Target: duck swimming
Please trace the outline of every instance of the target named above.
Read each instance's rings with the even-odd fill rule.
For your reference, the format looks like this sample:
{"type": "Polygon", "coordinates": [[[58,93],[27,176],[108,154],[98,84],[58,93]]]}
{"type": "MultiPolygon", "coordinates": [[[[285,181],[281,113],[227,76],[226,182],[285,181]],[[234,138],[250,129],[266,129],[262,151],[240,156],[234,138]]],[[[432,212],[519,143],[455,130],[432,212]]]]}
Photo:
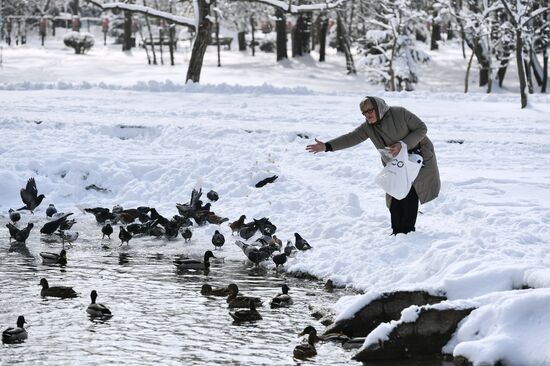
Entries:
{"type": "Polygon", "coordinates": [[[58,264],[62,265],[62,266],[67,264],[67,260],[65,248],[64,250],[63,248],[59,254],[55,253],[47,252],[40,252],[40,256],[42,257],[43,264],[58,264]]]}
{"type": "Polygon", "coordinates": [[[112,316],[111,312],[106,306],[102,304],[96,303],[97,294],[96,290],[92,290],[90,295],[91,299],[91,303],[88,307],[86,311],[90,316],[95,317],[108,317],[112,316]]]}
{"type": "Polygon", "coordinates": [[[24,316],[20,315],[17,320],[17,328],[10,327],[3,331],[2,336],[2,342],[7,344],[23,342],[28,337],[26,329],[24,329],[24,325],[26,322],[24,316]]]}
{"type": "Polygon", "coordinates": [[[249,300],[249,309],[242,309],[234,311],[230,311],[230,315],[234,320],[235,322],[239,322],[254,321],[261,320],[262,318],[258,311],[256,310],[256,306],[254,300],[249,300]]]}
{"type": "Polygon", "coordinates": [[[293,301],[288,292],[290,288],[285,284],[284,283],[281,287],[282,289],[282,293],[278,294],[272,299],[270,304],[272,309],[273,308],[278,308],[287,307],[293,304],[293,301]]]}
{"type": "Polygon", "coordinates": [[[50,287],[47,280],[43,277],[40,281],[40,285],[42,286],[41,295],[43,298],[48,296],[53,297],[68,298],[72,298],[77,297],[77,293],[70,287],[62,286],[58,286],[50,287]]]}
{"type": "Polygon", "coordinates": [[[262,302],[259,297],[255,297],[238,295],[239,291],[238,286],[233,283],[227,286],[230,293],[227,298],[228,308],[249,308],[250,301],[253,301],[256,307],[258,306],[262,306],[262,302]]]}
{"type": "Polygon", "coordinates": [[[309,333],[307,343],[303,343],[298,345],[294,348],[293,353],[294,358],[304,360],[308,358],[313,357],[317,355],[317,350],[316,352],[315,344],[319,339],[315,330],[309,333]]]}
{"type": "Polygon", "coordinates": [[[230,291],[227,287],[217,288],[212,288],[212,286],[208,284],[203,284],[201,288],[201,294],[207,296],[221,296],[225,297],[229,295],[230,291]]]}
{"type": "Polygon", "coordinates": [[[211,250],[205,252],[203,261],[197,259],[189,258],[175,259],[174,263],[179,270],[185,270],[189,269],[198,270],[208,270],[210,266],[210,258],[215,258],[211,250]]]}

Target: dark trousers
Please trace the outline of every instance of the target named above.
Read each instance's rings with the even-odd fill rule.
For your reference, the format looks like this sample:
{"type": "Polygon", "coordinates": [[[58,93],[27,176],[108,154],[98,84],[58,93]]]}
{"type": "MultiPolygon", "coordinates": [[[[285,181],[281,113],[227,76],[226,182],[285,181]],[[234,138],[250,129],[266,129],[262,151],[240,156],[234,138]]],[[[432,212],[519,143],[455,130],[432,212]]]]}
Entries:
{"type": "Polygon", "coordinates": [[[394,199],[393,197],[390,205],[391,223],[394,235],[401,233],[407,234],[408,232],[415,231],[415,225],[417,217],[419,203],[417,194],[413,186],[406,197],[401,200],[394,199]]]}

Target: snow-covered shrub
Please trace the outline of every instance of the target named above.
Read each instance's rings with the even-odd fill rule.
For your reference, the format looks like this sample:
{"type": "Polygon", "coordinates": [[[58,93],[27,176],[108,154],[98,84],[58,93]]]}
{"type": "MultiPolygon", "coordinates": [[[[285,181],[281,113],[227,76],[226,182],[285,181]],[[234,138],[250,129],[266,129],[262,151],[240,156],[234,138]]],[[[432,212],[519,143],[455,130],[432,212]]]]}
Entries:
{"type": "Polygon", "coordinates": [[[95,41],[93,35],[89,33],[85,32],[78,32],[75,31],[67,33],[64,37],[64,44],[68,47],[74,48],[76,54],[83,54],[93,47],[95,41]]]}

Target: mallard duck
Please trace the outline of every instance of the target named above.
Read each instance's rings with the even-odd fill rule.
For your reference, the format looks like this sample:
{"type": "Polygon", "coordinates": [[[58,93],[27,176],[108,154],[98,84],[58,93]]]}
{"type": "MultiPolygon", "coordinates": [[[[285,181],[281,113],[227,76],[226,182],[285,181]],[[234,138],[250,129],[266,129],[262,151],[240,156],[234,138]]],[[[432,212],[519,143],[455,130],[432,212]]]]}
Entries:
{"type": "Polygon", "coordinates": [[[303,360],[314,356],[318,354],[315,347],[315,343],[319,340],[315,331],[309,332],[307,343],[303,343],[298,345],[294,348],[293,354],[294,358],[303,360]]]}
{"type": "Polygon", "coordinates": [[[217,288],[212,288],[212,286],[208,284],[203,284],[201,288],[201,294],[207,296],[223,296],[225,297],[229,295],[229,290],[227,287],[217,288]]]}
{"type": "Polygon", "coordinates": [[[17,328],[10,327],[3,331],[2,336],[2,343],[19,343],[24,341],[28,337],[27,332],[24,328],[24,324],[26,323],[24,316],[20,315],[17,320],[17,328]]]}
{"type": "Polygon", "coordinates": [[[257,310],[256,311],[256,306],[254,300],[250,299],[248,305],[250,309],[243,309],[229,312],[230,315],[234,320],[236,322],[255,321],[263,319],[257,310]]]}
{"type": "Polygon", "coordinates": [[[42,297],[51,296],[49,297],[72,298],[77,297],[77,293],[70,287],[62,286],[58,286],[50,287],[47,280],[43,277],[40,281],[40,285],[42,286],[41,295],[42,297]]]}
{"type": "Polygon", "coordinates": [[[215,258],[211,250],[205,252],[203,261],[197,259],[189,258],[183,258],[175,260],[174,263],[180,270],[192,269],[197,270],[205,270],[209,269],[210,265],[210,258],[215,258]]]}
{"type": "Polygon", "coordinates": [[[251,300],[255,303],[255,306],[262,306],[262,300],[258,297],[254,297],[238,295],[239,291],[238,286],[233,283],[228,286],[229,294],[227,298],[228,308],[248,308],[251,300]]]}
{"type": "Polygon", "coordinates": [[[66,265],[67,263],[66,251],[63,248],[59,254],[55,253],[47,252],[40,252],[40,255],[44,264],[55,264],[66,265]]]}
{"type": "Polygon", "coordinates": [[[97,294],[96,290],[92,290],[90,295],[91,299],[91,303],[88,307],[86,311],[90,316],[95,317],[108,317],[112,315],[110,310],[105,306],[101,304],[96,303],[97,294]]]}
{"type": "Polygon", "coordinates": [[[281,287],[282,289],[282,293],[278,294],[272,299],[270,304],[272,308],[276,308],[287,307],[293,304],[293,301],[288,292],[290,288],[285,284],[284,283],[281,287]]]}
{"type": "Polygon", "coordinates": [[[313,326],[309,325],[311,326],[306,326],[303,331],[298,334],[298,336],[301,336],[309,334],[314,333],[318,341],[329,341],[343,343],[349,341],[350,339],[349,337],[341,333],[333,333],[321,335],[317,335],[317,331],[313,326]]]}

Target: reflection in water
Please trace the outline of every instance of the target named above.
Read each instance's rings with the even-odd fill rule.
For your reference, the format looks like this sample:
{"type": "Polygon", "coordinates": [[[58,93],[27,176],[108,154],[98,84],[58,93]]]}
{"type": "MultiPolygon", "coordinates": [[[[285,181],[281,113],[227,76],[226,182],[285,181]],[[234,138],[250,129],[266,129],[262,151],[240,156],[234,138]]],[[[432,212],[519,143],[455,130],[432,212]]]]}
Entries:
{"type": "MultiPolygon", "coordinates": [[[[291,278],[263,268],[253,268],[240,261],[213,261],[210,271],[177,270],[171,261],[182,252],[182,243],[157,241],[153,245],[145,239],[135,238],[131,246],[119,247],[110,243],[110,249],[102,249],[104,241],[88,239],[96,235],[83,233],[74,246],[67,246],[68,264],[64,269],[57,265],[43,265],[38,252],[60,250],[62,243],[46,238],[31,237],[27,245],[0,243],[0,278],[2,290],[0,294],[0,323],[4,328],[14,323],[18,315],[24,315],[28,322],[29,339],[23,345],[4,347],[1,357],[3,365],[26,363],[69,365],[83,359],[89,365],[117,364],[136,365],[160,364],[165,365],[207,365],[220,364],[243,365],[288,365],[297,364],[292,355],[293,348],[301,341],[296,335],[307,325],[314,324],[319,330],[324,328],[310,316],[308,305],[327,306],[335,301],[343,293],[328,294],[319,283],[291,278]],[[200,291],[204,282],[216,287],[226,286],[232,282],[236,283],[243,294],[260,297],[265,305],[257,308],[263,319],[252,323],[234,323],[225,297],[203,296],[200,291]],[[41,298],[39,280],[44,276],[54,284],[73,287],[80,295],[74,299],[41,298]],[[90,292],[95,289],[100,295],[100,299],[112,312],[112,318],[90,317],[86,312],[90,299],[90,292]],[[268,304],[272,297],[281,291],[281,284],[287,282],[295,304],[288,308],[270,309],[268,304]]],[[[354,351],[346,351],[336,344],[326,343],[317,346],[319,356],[298,364],[327,365],[359,364],[349,360],[354,351]]]]}

